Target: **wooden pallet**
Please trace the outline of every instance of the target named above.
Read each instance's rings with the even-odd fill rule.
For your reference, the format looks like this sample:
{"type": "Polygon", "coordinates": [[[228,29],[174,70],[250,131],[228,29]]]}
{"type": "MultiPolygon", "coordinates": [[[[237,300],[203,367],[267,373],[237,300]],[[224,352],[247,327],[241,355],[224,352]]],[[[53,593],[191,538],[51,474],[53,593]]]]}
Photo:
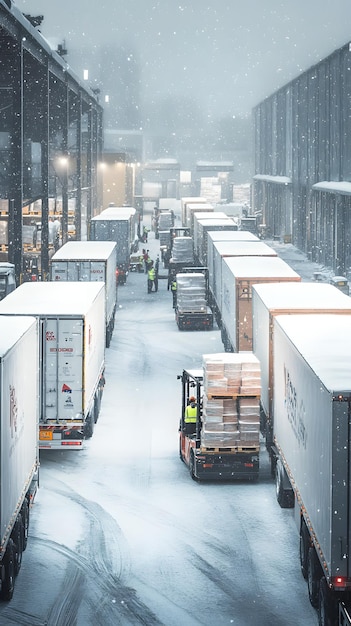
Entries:
{"type": "Polygon", "coordinates": [[[237,445],[239,446],[225,447],[205,447],[207,448],[201,447],[200,450],[200,454],[205,454],[209,452],[219,454],[226,454],[242,452],[253,453],[261,451],[259,446],[245,446],[237,445]]]}
{"type": "Polygon", "coordinates": [[[220,400],[235,399],[239,397],[251,398],[260,399],[260,395],[254,394],[239,393],[233,394],[222,394],[208,393],[208,391],[206,395],[208,399],[213,400],[220,400]]]}

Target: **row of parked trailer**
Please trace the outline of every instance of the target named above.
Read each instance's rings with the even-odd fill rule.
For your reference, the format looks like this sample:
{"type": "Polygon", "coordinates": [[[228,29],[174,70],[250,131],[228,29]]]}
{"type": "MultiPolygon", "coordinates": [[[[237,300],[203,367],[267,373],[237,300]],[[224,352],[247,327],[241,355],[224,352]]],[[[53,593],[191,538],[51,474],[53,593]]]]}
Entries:
{"type": "Polygon", "coordinates": [[[214,230],[205,226],[206,236],[202,236],[202,247],[196,246],[194,234],[201,221],[209,225],[216,215],[208,207],[207,218],[199,208],[201,200],[186,199],[192,207],[191,220],[183,206],[183,225],[187,225],[193,238],[194,265],[199,266],[205,259],[209,277],[209,300],[220,330],[225,353],[204,356],[198,369],[185,369],[178,377],[183,382],[180,427],[180,455],[195,480],[239,478],[259,478],[260,441],[264,443],[270,457],[272,473],[275,479],[277,500],[282,508],[293,508],[300,535],[300,566],[307,583],[310,602],[318,609],[319,625],[340,626],[350,624],[351,582],[351,298],[332,285],[314,281],[306,282],[280,258],[272,248],[247,231],[236,231],[219,224],[214,230]],[[195,396],[198,408],[196,426],[190,431],[183,417],[191,396],[195,396]],[[206,250],[206,257],[200,255],[206,250]]]}
{"type": "Polygon", "coordinates": [[[130,253],[135,239],[135,209],[131,207],[111,207],[92,220],[89,242],[67,242],[51,258],[49,282],[27,282],[12,290],[0,301],[0,479],[0,599],[11,600],[14,590],[15,578],[21,566],[22,555],[27,543],[30,511],[38,486],[39,462],[39,450],[81,450],[85,440],[91,437],[99,415],[105,379],[105,349],[109,347],[114,327],[117,302],[118,285],[126,283],[130,253]]]}

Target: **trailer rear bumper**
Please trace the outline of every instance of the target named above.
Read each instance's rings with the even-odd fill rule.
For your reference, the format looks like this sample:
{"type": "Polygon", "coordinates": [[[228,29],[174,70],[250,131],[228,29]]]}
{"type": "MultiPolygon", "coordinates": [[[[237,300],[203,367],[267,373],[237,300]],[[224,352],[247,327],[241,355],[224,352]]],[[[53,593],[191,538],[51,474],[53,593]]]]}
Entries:
{"type": "Polygon", "coordinates": [[[234,480],[232,479],[257,480],[259,473],[259,452],[258,450],[253,453],[238,452],[208,453],[198,453],[195,457],[195,475],[200,480],[234,480]]]}
{"type": "Polygon", "coordinates": [[[179,330],[213,330],[213,315],[208,313],[179,313],[179,311],[176,311],[176,320],[179,330]]]}
{"type": "Polygon", "coordinates": [[[83,424],[73,426],[52,426],[50,425],[40,426],[39,431],[39,450],[56,449],[82,449],[84,440],[83,424]]]}

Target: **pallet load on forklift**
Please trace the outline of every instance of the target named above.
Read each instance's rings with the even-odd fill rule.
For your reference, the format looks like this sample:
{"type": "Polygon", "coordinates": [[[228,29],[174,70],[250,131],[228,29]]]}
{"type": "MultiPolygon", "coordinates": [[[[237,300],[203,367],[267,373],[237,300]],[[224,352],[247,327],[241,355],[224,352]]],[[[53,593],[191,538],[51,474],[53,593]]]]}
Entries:
{"type": "Polygon", "coordinates": [[[213,326],[213,314],[211,309],[208,305],[208,275],[207,268],[194,268],[194,270],[176,274],[176,282],[177,286],[176,293],[175,317],[179,330],[212,330],[213,326]],[[196,269],[201,270],[203,271],[196,271],[196,269]]]}
{"type": "Polygon", "coordinates": [[[180,426],[180,442],[179,451],[181,459],[188,467],[193,480],[244,479],[256,480],[259,474],[259,453],[260,449],[259,430],[259,409],[261,385],[259,360],[251,353],[219,354],[203,355],[202,369],[194,370],[184,370],[178,377],[182,382],[182,396],[180,426]],[[196,423],[187,424],[185,415],[189,400],[193,395],[197,401],[196,423]]]}

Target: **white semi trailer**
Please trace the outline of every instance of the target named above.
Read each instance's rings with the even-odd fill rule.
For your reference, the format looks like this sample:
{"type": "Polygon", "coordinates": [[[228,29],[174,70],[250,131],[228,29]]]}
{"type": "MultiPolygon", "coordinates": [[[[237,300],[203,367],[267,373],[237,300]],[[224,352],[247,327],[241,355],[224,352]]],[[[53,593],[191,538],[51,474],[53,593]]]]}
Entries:
{"type": "Polygon", "coordinates": [[[10,601],[14,592],[15,579],[21,567],[22,554],[27,545],[30,510],[38,487],[38,467],[39,371],[38,324],[34,317],[24,317],[1,316],[0,321],[0,475],[0,599],[10,601]]]}
{"type": "Polygon", "coordinates": [[[103,282],[105,287],[105,301],[106,347],[110,347],[110,342],[113,334],[117,301],[117,288],[118,284],[116,272],[116,243],[108,241],[73,241],[65,244],[53,255],[50,265],[50,276],[52,281],[90,281],[103,282]]]}
{"type": "MultiPolygon", "coordinates": [[[[39,449],[78,449],[82,447],[84,439],[91,437],[99,412],[104,383],[105,351],[105,302],[104,285],[96,282],[34,282],[23,284],[0,302],[0,315],[11,315],[15,317],[26,315],[35,316],[39,321],[40,376],[39,441],[39,449]]],[[[32,366],[27,359],[26,364],[28,369],[32,366]]]]}
{"type": "Polygon", "coordinates": [[[274,319],[277,315],[286,314],[292,315],[299,314],[320,314],[333,313],[341,315],[351,315],[351,299],[335,287],[327,283],[309,282],[298,282],[296,283],[278,283],[257,284],[252,287],[253,350],[261,365],[262,388],[261,395],[261,420],[262,430],[265,436],[267,450],[269,451],[273,443],[273,403],[274,381],[273,358],[274,330],[274,319]]]}
{"type": "Polygon", "coordinates": [[[276,486],[277,500],[282,507],[295,507],[295,513],[300,531],[300,561],[302,572],[307,579],[309,596],[312,605],[318,608],[319,625],[339,626],[349,624],[351,583],[351,492],[350,488],[351,474],[351,315],[329,314],[296,314],[292,315],[277,315],[274,320],[273,365],[274,370],[273,421],[273,452],[276,457],[276,486]]]}

